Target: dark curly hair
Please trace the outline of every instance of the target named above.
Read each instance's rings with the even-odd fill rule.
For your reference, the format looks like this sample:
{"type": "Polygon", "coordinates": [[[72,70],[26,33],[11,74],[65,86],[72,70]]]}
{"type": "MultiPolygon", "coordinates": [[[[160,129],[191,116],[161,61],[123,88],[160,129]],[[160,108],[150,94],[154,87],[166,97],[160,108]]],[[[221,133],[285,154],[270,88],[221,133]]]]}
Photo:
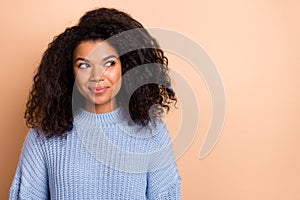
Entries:
{"type": "Polygon", "coordinates": [[[137,124],[142,126],[146,126],[153,116],[159,119],[165,111],[169,111],[171,103],[176,103],[177,99],[174,92],[171,87],[170,78],[168,74],[168,60],[159,46],[156,40],[145,30],[141,24],[126,13],[110,8],[100,8],[88,12],[83,15],[78,24],[72,27],[68,28],[62,33],[54,38],[44,53],[36,73],[33,80],[33,84],[26,107],[25,116],[27,126],[36,129],[39,134],[43,134],[48,138],[55,136],[61,136],[73,129],[73,117],[72,106],[80,105],[80,97],[75,104],[72,95],[76,95],[80,96],[76,88],[73,88],[75,80],[73,70],[73,51],[81,42],[86,41],[108,40],[111,45],[119,52],[122,68],[122,85],[117,97],[118,106],[127,106],[132,120],[137,124]],[[123,76],[130,70],[145,64],[145,70],[135,70],[128,76],[123,76]],[[127,33],[128,30],[136,30],[133,34],[127,33]],[[137,89],[132,86],[142,84],[137,89]],[[153,77],[155,77],[156,82],[153,82],[153,77]],[[122,55],[120,52],[127,52],[122,55]],[[121,33],[123,37],[118,37],[121,33]],[[114,37],[112,41],[108,39],[114,37]],[[147,80],[151,80],[150,84],[147,80]]]}

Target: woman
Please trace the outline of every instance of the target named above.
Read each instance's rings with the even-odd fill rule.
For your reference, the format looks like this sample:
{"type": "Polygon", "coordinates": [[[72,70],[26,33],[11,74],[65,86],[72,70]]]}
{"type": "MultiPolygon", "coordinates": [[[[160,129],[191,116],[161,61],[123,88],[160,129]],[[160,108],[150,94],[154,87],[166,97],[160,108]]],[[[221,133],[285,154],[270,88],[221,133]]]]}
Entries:
{"type": "Polygon", "coordinates": [[[25,141],[16,172],[10,191],[10,199],[107,199],[111,200],[120,199],[136,200],[147,199],[181,199],[181,180],[172,151],[170,138],[166,127],[161,119],[172,103],[176,103],[175,93],[170,86],[170,79],[168,75],[168,61],[158,44],[143,27],[140,23],[125,13],[115,9],[99,8],[88,12],[82,17],[77,25],[67,29],[53,40],[44,54],[34,79],[25,114],[27,125],[31,128],[25,141]]]}

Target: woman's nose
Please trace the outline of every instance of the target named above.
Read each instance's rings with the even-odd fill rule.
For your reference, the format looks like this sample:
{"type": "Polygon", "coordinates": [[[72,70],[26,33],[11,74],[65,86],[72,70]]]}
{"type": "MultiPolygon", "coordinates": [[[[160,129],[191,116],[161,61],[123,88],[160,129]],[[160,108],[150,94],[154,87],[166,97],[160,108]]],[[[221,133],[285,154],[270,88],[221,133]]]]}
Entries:
{"type": "Polygon", "coordinates": [[[92,68],[90,78],[91,81],[98,81],[96,82],[103,80],[104,75],[103,75],[105,70],[104,69],[102,66],[98,65],[93,67],[92,68]]]}

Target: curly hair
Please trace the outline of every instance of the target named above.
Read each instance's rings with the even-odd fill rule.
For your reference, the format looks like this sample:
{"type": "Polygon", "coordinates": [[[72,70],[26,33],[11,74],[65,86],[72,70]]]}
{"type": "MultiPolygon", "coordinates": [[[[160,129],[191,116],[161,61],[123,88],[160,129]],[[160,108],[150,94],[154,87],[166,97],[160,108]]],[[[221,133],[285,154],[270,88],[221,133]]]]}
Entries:
{"type": "Polygon", "coordinates": [[[116,50],[119,53],[122,66],[122,85],[117,97],[118,106],[128,106],[130,116],[135,123],[144,127],[153,117],[160,118],[165,111],[169,111],[171,103],[176,103],[177,99],[174,92],[171,87],[171,82],[168,72],[168,60],[159,46],[157,42],[144,28],[141,23],[132,18],[129,14],[112,8],[100,8],[86,12],[80,19],[78,25],[68,28],[62,33],[54,38],[44,53],[36,73],[33,80],[33,85],[26,106],[25,117],[27,126],[31,128],[35,128],[39,134],[43,134],[48,138],[55,136],[61,136],[73,129],[73,117],[72,106],[81,105],[82,98],[72,98],[72,95],[80,95],[74,86],[75,80],[73,70],[73,51],[80,43],[86,41],[109,40],[109,42],[116,50]],[[111,41],[108,39],[122,33],[123,37],[111,41]],[[132,69],[145,64],[146,70],[132,70],[132,69]],[[137,30],[133,35],[125,32],[133,29],[137,30]],[[140,85],[137,89],[133,86],[142,83],[148,83],[140,85]],[[153,82],[153,77],[156,77],[157,82],[153,82]],[[132,49],[132,51],[126,51],[126,49],[132,49]],[[134,73],[128,73],[129,69],[134,73]],[[130,75],[125,77],[125,73],[130,75]],[[120,52],[126,52],[121,55],[120,52]],[[151,79],[152,82],[146,82],[151,79]],[[151,114],[149,111],[151,107],[151,114]]]}

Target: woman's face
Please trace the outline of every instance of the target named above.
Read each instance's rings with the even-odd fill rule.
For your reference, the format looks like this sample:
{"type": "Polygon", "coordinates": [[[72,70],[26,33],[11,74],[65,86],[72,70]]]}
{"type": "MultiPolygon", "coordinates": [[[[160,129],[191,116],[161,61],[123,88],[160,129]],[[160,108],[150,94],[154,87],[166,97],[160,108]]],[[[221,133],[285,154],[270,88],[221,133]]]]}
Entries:
{"type": "Polygon", "coordinates": [[[121,86],[121,82],[122,72],[121,62],[117,53],[115,49],[108,43],[104,41],[84,41],[78,45],[75,49],[73,53],[73,67],[76,85],[78,90],[85,100],[85,109],[90,112],[97,113],[103,113],[113,111],[116,107],[116,95],[119,91],[121,86]]]}

